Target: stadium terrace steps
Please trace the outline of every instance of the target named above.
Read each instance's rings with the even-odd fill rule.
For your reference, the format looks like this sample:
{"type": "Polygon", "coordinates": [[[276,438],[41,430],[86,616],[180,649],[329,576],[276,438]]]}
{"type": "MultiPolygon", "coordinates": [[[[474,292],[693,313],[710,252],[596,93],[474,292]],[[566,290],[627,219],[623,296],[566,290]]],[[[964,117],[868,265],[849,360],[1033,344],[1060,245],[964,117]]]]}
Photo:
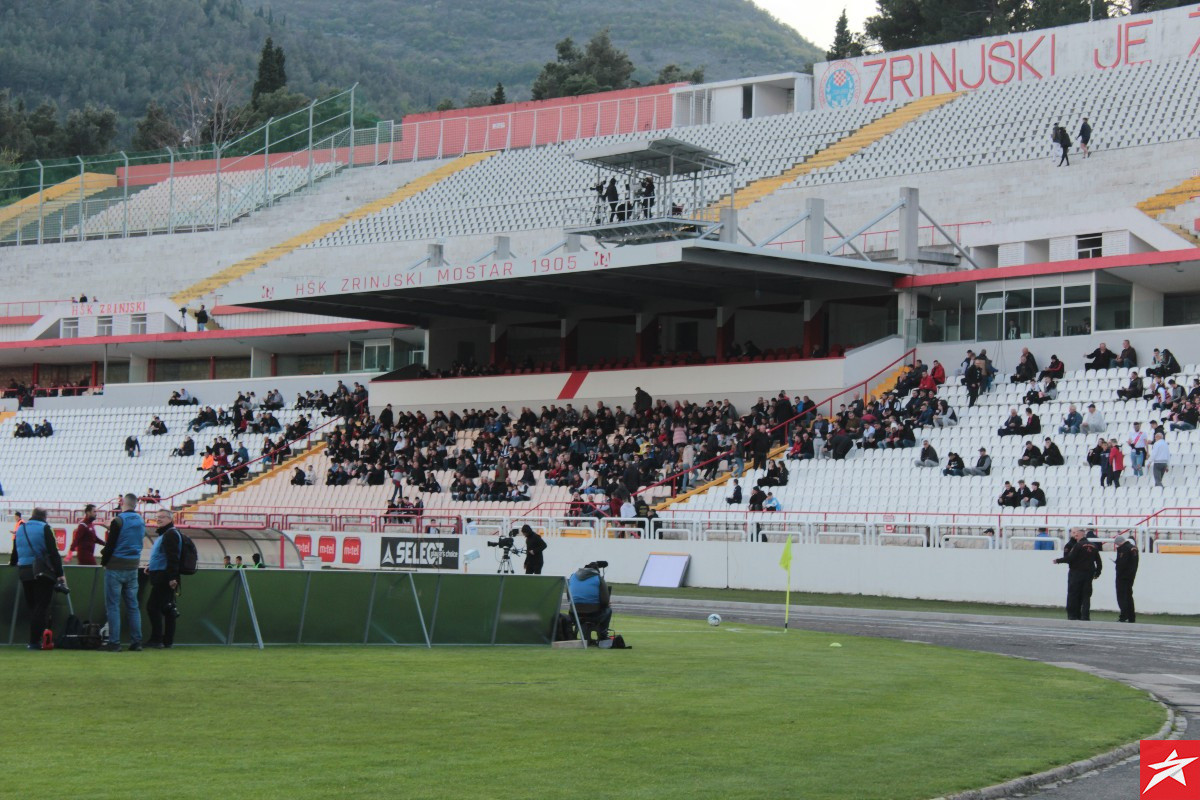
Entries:
{"type": "Polygon", "coordinates": [[[12,235],[21,227],[30,223],[29,214],[41,214],[43,218],[57,212],[70,205],[109,189],[116,187],[117,180],[115,175],[92,173],[83,173],[81,176],[67,180],[38,192],[0,209],[0,240],[12,235]]]}
{"type": "Polygon", "coordinates": [[[477,164],[492,156],[493,152],[466,154],[402,186],[389,194],[362,205],[336,219],[322,223],[239,261],[174,295],[172,299],[175,303],[186,304],[217,291],[229,283],[243,278],[258,269],[298,249],[311,244],[337,231],[346,225],[422,193],[447,177],[477,164]]]}
{"type": "Polygon", "coordinates": [[[1163,225],[1174,233],[1194,244],[1195,246],[1200,247],[1200,237],[1195,233],[1188,231],[1184,226],[1173,223],[1163,223],[1163,225]]]}
{"type": "MultiPolygon", "coordinates": [[[[871,121],[781,173],[752,182],[735,194],[734,207],[740,210],[745,209],[786,185],[814,171],[833,166],[852,156],[919,117],[956,99],[965,93],[957,92],[922,97],[871,121]]],[[[718,206],[728,202],[727,196],[718,201],[718,206]]]]}
{"type": "MultiPolygon", "coordinates": [[[[1177,207],[1200,195],[1200,175],[1196,175],[1152,197],[1146,199],[1136,204],[1137,208],[1148,216],[1157,219],[1168,211],[1177,207]]],[[[1195,240],[1194,236],[1188,237],[1195,240]]]]}
{"type": "Polygon", "coordinates": [[[182,511],[202,511],[216,504],[217,499],[225,500],[276,476],[288,474],[297,466],[301,465],[311,456],[317,455],[325,450],[328,445],[324,440],[311,447],[290,456],[277,465],[262,472],[253,478],[225,491],[200,500],[182,511]]]}

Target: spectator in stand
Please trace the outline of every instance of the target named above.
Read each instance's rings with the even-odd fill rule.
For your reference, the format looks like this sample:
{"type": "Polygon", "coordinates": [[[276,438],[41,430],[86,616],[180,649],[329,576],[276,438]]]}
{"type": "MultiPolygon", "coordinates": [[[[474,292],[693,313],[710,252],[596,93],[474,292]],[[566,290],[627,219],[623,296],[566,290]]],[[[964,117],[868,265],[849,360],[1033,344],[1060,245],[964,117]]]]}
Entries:
{"type": "Polygon", "coordinates": [[[1025,442],[1023,454],[1019,457],[1017,462],[1018,466],[1027,467],[1036,467],[1044,465],[1044,458],[1041,452],[1031,440],[1025,442]]]}
{"type": "Polygon", "coordinates": [[[1126,388],[1122,389],[1118,389],[1116,393],[1118,398],[1126,401],[1132,399],[1141,399],[1145,390],[1144,385],[1136,370],[1129,374],[1129,382],[1126,388]]]}
{"type": "Polygon", "coordinates": [[[1170,429],[1176,431],[1190,431],[1195,429],[1200,422],[1200,410],[1195,402],[1189,400],[1184,402],[1179,406],[1179,410],[1172,414],[1171,418],[1170,429]]]}
{"type": "Polygon", "coordinates": [[[964,474],[968,476],[989,476],[992,466],[992,460],[986,449],[981,447],[979,450],[979,455],[974,467],[969,467],[964,470],[964,474]]]}
{"type": "Polygon", "coordinates": [[[180,446],[172,450],[169,456],[174,456],[189,457],[195,455],[195,444],[190,436],[185,436],[180,446]]]}
{"type": "Polygon", "coordinates": [[[73,534],[71,543],[68,552],[68,561],[73,553],[79,566],[96,566],[95,547],[99,542],[94,523],[97,517],[94,504],[87,504],[84,509],[83,518],[78,524],[73,534]]]}
{"type": "Polygon", "coordinates": [[[1085,370],[1104,370],[1112,368],[1116,360],[1116,355],[1107,348],[1106,344],[1102,342],[1098,347],[1090,353],[1084,356],[1092,360],[1085,365],[1085,370]]]}
{"type": "Polygon", "coordinates": [[[1010,383],[1025,383],[1035,380],[1038,373],[1038,369],[1036,359],[1027,348],[1022,348],[1018,363],[1014,373],[1010,378],[1010,383]]]}
{"type": "Polygon", "coordinates": [[[41,423],[34,430],[34,436],[43,438],[52,436],[54,432],[52,426],[47,419],[43,419],[41,423]]]}
{"type": "Polygon", "coordinates": [[[945,476],[949,476],[962,477],[965,473],[965,465],[961,456],[953,451],[948,454],[947,467],[941,472],[945,476]]]}
{"type": "Polygon", "coordinates": [[[1080,432],[1083,421],[1083,417],[1079,413],[1074,403],[1069,405],[1067,414],[1063,417],[1063,423],[1057,431],[1061,434],[1075,434],[1080,432]]]}
{"type": "Polygon", "coordinates": [[[914,462],[916,467],[923,468],[938,468],[940,461],[939,456],[928,440],[923,440],[923,445],[918,457],[914,462]]]}
{"type": "Polygon", "coordinates": [[[1054,541],[1050,535],[1047,528],[1043,527],[1038,529],[1035,538],[1033,549],[1043,551],[1056,549],[1054,541]]]}
{"type": "Polygon", "coordinates": [[[973,407],[981,391],[983,383],[983,371],[979,360],[975,359],[966,368],[962,380],[963,385],[967,388],[969,401],[968,406],[973,407]]]}
{"type": "Polygon", "coordinates": [[[209,315],[205,305],[201,304],[200,308],[194,313],[195,320],[197,325],[197,331],[202,331],[206,329],[209,321],[209,315]]]}
{"type": "Polygon", "coordinates": [[[1161,353],[1156,349],[1155,351],[1154,364],[1146,370],[1146,375],[1156,377],[1165,378],[1177,374],[1182,371],[1179,363],[1169,349],[1163,348],[1161,353]]]}
{"type": "Polygon", "coordinates": [[[782,511],[783,508],[780,502],[772,493],[768,492],[764,501],[762,510],[768,512],[773,512],[782,511]]]}
{"type": "Polygon", "coordinates": [[[1124,457],[1119,441],[1115,439],[1111,439],[1109,443],[1108,457],[1105,463],[1107,467],[1107,475],[1102,471],[1101,487],[1105,486],[1104,479],[1107,477],[1108,483],[1116,488],[1120,488],[1120,482],[1121,474],[1125,468],[1124,457]]]}
{"type": "Polygon", "coordinates": [[[1022,423],[1021,430],[1021,435],[1041,434],[1040,417],[1032,412],[1032,408],[1026,407],[1025,412],[1025,417],[1022,423]]]}
{"type": "Polygon", "coordinates": [[[760,486],[755,486],[749,498],[748,511],[762,511],[767,498],[766,494],[760,486]]]}
{"type": "Polygon", "coordinates": [[[1107,456],[1108,444],[1108,440],[1101,436],[1097,441],[1097,443],[1087,452],[1086,461],[1089,467],[1096,466],[1102,466],[1107,456]]]}
{"type": "Polygon", "coordinates": [[[1153,445],[1150,450],[1150,464],[1155,486],[1162,487],[1162,479],[1169,470],[1170,459],[1171,455],[1169,447],[1162,432],[1155,433],[1153,445]]]}
{"type": "Polygon", "coordinates": [[[1057,355],[1052,355],[1046,368],[1039,373],[1039,380],[1047,378],[1058,380],[1062,379],[1065,373],[1065,365],[1058,359],[1057,355]]]}
{"type": "Polygon", "coordinates": [[[1037,481],[1033,482],[1032,488],[1028,487],[1023,479],[1018,481],[1017,493],[1020,499],[1020,505],[1023,507],[1030,507],[1034,508],[1045,505],[1045,495],[1041,490],[1037,481]]]}
{"type": "Polygon", "coordinates": [[[960,365],[956,368],[955,375],[959,377],[963,377],[971,366],[975,363],[976,355],[973,350],[968,350],[966,355],[960,365]]]}
{"type": "Polygon", "coordinates": [[[146,432],[148,435],[155,436],[163,435],[169,432],[165,423],[161,420],[159,416],[155,415],[148,426],[146,432]]]}
{"type": "Polygon", "coordinates": [[[1130,460],[1135,476],[1142,476],[1149,443],[1147,436],[1141,431],[1141,422],[1134,422],[1132,431],[1128,434],[1126,442],[1131,447],[1130,460]]]}
{"type": "Polygon", "coordinates": [[[790,475],[785,464],[779,461],[775,460],[769,462],[765,474],[759,479],[759,485],[767,487],[778,487],[787,485],[790,475]]]}
{"type": "Polygon", "coordinates": [[[1015,407],[1010,409],[1010,415],[1001,427],[997,430],[997,435],[1001,437],[1012,435],[1022,435],[1023,431],[1023,423],[1015,407]]]}
{"type": "Polygon", "coordinates": [[[1003,508],[1016,508],[1021,506],[1021,498],[1016,488],[1012,486],[1011,482],[1005,480],[1004,486],[997,500],[997,505],[1003,508]]]}
{"type": "Polygon", "coordinates": [[[307,485],[305,473],[301,467],[296,466],[290,484],[294,486],[303,486],[307,485]]]}
{"type": "Polygon", "coordinates": [[[956,413],[948,404],[946,400],[943,399],[938,401],[937,408],[934,413],[932,422],[935,427],[939,428],[953,427],[958,424],[958,418],[956,413]]]}
{"type": "Polygon", "coordinates": [[[1100,433],[1106,431],[1106,423],[1103,416],[1097,409],[1094,403],[1088,405],[1088,413],[1084,416],[1079,431],[1085,434],[1094,433],[1100,433]]]}
{"type": "Polygon", "coordinates": [[[1123,340],[1122,345],[1122,350],[1117,358],[1115,366],[1123,368],[1130,369],[1137,367],[1137,354],[1135,348],[1132,347],[1129,340],[1123,340]]]}
{"type": "Polygon", "coordinates": [[[930,376],[936,385],[940,387],[942,385],[946,382],[946,375],[945,368],[941,365],[939,361],[935,359],[929,371],[930,376]]]}
{"type": "Polygon", "coordinates": [[[141,451],[140,444],[136,436],[130,435],[132,436],[127,437],[124,444],[124,449],[128,457],[132,458],[133,457],[140,456],[141,451]]]}
{"type": "Polygon", "coordinates": [[[1042,460],[1045,466],[1064,466],[1065,460],[1058,446],[1048,437],[1044,441],[1044,446],[1042,452],[1042,460]]]}

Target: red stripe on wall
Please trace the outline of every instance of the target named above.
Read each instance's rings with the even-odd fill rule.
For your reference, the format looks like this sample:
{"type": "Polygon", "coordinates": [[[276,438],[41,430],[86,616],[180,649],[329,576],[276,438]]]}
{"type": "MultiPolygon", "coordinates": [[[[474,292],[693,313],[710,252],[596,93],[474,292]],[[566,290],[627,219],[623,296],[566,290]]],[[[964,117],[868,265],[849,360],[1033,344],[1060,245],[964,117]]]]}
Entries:
{"type": "Polygon", "coordinates": [[[559,400],[570,400],[575,398],[577,393],[585,379],[589,373],[588,371],[575,371],[570,373],[564,385],[557,398],[559,400]]]}

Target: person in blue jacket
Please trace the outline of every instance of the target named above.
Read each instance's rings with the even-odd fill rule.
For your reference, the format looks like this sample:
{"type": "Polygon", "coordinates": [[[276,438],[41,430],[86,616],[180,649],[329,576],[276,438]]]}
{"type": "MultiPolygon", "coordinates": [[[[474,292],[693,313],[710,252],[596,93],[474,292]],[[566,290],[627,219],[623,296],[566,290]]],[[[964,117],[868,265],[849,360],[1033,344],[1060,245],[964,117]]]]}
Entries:
{"type": "Polygon", "coordinates": [[[28,650],[42,650],[42,638],[47,625],[50,602],[57,586],[66,591],[67,586],[61,560],[53,530],[46,522],[46,510],[34,507],[29,520],[20,523],[14,534],[14,545],[9,564],[17,567],[29,610],[30,626],[28,650]]]}

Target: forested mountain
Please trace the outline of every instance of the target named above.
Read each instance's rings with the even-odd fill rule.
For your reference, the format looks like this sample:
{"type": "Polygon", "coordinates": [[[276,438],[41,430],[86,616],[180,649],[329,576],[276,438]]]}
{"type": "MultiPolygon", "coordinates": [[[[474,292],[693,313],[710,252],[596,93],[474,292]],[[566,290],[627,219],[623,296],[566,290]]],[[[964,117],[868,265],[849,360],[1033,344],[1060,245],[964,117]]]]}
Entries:
{"type": "Polygon", "coordinates": [[[555,58],[555,43],[568,36],[581,43],[608,26],[615,46],[627,52],[637,68],[634,78],[649,81],[664,64],[703,68],[709,80],[797,69],[821,56],[817,48],[746,0],[608,0],[592,3],[551,0],[271,0],[98,0],[8,0],[0,5],[0,89],[8,88],[30,108],[49,98],[64,111],[92,103],[117,110],[120,144],[125,145],[151,100],[170,108],[184,82],[212,69],[226,67],[245,80],[248,95],[264,39],[269,35],[286,52],[289,89],[311,96],[360,81],[362,100],[384,119],[432,108],[446,97],[460,104],[471,94],[503,84],[510,100],[528,99],[531,85],[542,66],[555,58]]]}

